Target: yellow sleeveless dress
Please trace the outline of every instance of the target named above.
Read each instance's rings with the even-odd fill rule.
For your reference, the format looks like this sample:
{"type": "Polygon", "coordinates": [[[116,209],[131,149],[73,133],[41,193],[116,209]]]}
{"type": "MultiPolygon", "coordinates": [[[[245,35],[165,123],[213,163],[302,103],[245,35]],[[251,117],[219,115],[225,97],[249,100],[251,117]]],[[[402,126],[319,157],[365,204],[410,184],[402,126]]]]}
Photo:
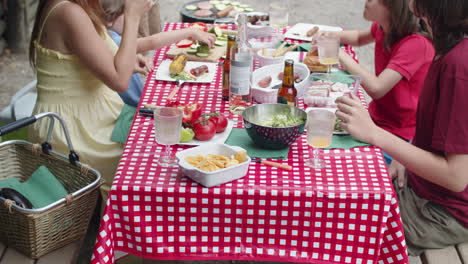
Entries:
{"type": "MultiPolygon", "coordinates": [[[[38,98],[33,113],[54,112],[63,118],[69,130],[71,141],[82,163],[88,164],[99,171],[106,182],[101,189],[105,197],[110,187],[122,152],[123,146],[110,140],[114,126],[123,106],[123,102],[116,92],[109,88],[84,66],[76,55],[67,55],[44,47],[39,44],[40,34],[35,44],[36,54],[37,88],[38,98]]],[[[49,119],[41,119],[30,127],[29,136],[31,142],[40,143],[46,140],[49,126],[49,119]]],[[[59,124],[56,121],[51,140],[52,149],[67,156],[69,152],[64,134],[59,124]]],[[[118,51],[118,47],[106,32],[103,37],[108,44],[114,54],[118,51]]]]}

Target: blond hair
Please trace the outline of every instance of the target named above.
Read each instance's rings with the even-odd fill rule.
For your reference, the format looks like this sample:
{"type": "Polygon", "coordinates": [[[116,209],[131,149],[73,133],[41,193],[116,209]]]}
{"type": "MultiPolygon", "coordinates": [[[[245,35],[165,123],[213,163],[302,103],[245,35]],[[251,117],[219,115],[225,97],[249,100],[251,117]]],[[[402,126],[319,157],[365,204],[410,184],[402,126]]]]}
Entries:
{"type": "Polygon", "coordinates": [[[112,24],[119,16],[123,14],[124,10],[124,6],[125,0],[100,0],[100,3],[105,15],[104,17],[105,17],[107,23],[112,24]]]}

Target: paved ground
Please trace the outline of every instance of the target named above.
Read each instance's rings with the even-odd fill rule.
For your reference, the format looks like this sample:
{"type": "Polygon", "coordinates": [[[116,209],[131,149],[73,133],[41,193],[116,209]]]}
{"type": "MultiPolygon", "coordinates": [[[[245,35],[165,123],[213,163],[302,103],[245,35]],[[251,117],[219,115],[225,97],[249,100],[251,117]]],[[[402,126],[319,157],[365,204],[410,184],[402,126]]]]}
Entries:
{"type": "MultiPolygon", "coordinates": [[[[298,22],[312,23],[339,26],[351,29],[364,28],[369,26],[369,23],[365,21],[362,17],[363,6],[365,1],[354,1],[332,0],[325,1],[317,0],[290,0],[290,6],[289,23],[294,24],[298,22]]],[[[13,94],[27,83],[33,79],[34,75],[27,58],[26,54],[7,54],[0,55],[0,109],[3,109],[10,101],[13,94]]],[[[169,22],[179,21],[178,9],[182,4],[189,1],[171,0],[160,0],[162,11],[162,22],[169,22]]],[[[373,61],[372,46],[357,49],[361,63],[370,69],[373,69],[373,61]]],[[[267,11],[267,7],[271,0],[243,0],[242,2],[249,4],[257,11],[267,11]]]]}

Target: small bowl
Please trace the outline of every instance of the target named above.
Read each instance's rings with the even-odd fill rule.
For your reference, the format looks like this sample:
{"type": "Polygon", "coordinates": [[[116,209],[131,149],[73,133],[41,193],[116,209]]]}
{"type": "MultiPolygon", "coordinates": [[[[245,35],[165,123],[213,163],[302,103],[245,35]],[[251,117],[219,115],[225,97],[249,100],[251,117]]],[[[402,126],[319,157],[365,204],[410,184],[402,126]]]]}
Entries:
{"type": "Polygon", "coordinates": [[[276,57],[273,57],[273,53],[277,50],[274,48],[265,48],[263,49],[259,49],[256,54],[256,56],[258,59],[259,67],[263,67],[268,65],[281,63],[283,62],[285,57],[284,55],[276,57]]]}
{"type": "MultiPolygon", "coordinates": [[[[282,80],[278,79],[278,74],[284,70],[284,63],[280,63],[278,64],[268,65],[264,67],[258,69],[253,72],[252,77],[252,96],[255,101],[259,103],[277,103],[277,96],[278,88],[282,85],[282,80]],[[258,82],[268,76],[272,76],[272,81],[268,87],[263,88],[258,85],[258,82]],[[277,89],[273,89],[274,86],[277,89]]],[[[294,63],[294,69],[295,73],[298,73],[303,81],[295,84],[298,94],[302,87],[306,82],[309,77],[310,72],[305,64],[301,63],[294,63]]]]}
{"type": "Polygon", "coordinates": [[[251,161],[251,158],[247,156],[247,161],[241,163],[230,167],[211,172],[207,172],[199,169],[185,161],[185,158],[191,156],[214,154],[215,155],[222,155],[230,157],[240,151],[246,151],[242,148],[237,146],[231,146],[224,144],[207,144],[192,148],[177,152],[176,157],[179,165],[183,174],[198,183],[206,187],[212,187],[238,179],[243,177],[247,174],[249,165],[251,161]]]}
{"type": "Polygon", "coordinates": [[[259,104],[246,108],[242,113],[245,128],[248,134],[254,143],[263,148],[270,149],[280,149],[285,148],[293,144],[303,133],[306,122],[307,116],[306,112],[299,108],[284,104],[259,104]],[[259,125],[263,122],[267,121],[274,116],[280,114],[287,114],[303,118],[304,122],[298,125],[287,127],[271,127],[259,125]]]}

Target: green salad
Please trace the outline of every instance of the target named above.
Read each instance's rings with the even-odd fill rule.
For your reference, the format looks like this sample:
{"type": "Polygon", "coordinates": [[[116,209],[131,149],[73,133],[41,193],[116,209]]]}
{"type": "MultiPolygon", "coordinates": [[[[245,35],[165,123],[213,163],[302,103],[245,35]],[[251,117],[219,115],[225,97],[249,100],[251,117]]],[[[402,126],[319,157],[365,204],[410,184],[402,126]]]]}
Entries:
{"type": "Polygon", "coordinates": [[[277,114],[273,116],[268,120],[259,124],[263,126],[282,128],[280,127],[289,127],[299,125],[303,123],[306,120],[301,117],[297,116],[293,116],[289,114],[277,114]]]}

